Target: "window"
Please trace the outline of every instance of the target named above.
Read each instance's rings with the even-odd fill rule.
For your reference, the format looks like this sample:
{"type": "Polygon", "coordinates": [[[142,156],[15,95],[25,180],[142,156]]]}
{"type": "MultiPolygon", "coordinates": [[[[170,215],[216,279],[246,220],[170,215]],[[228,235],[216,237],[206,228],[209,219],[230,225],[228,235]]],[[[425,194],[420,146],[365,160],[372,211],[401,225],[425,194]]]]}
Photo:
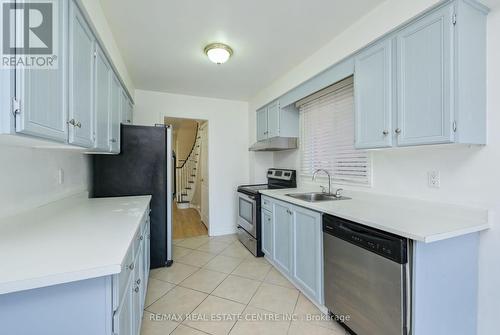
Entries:
{"type": "Polygon", "coordinates": [[[326,169],[331,175],[334,182],[369,185],[371,181],[370,172],[371,168],[370,155],[366,150],[355,150],[354,145],[354,96],[353,79],[350,77],[296,103],[300,111],[301,133],[300,137],[301,163],[301,175],[310,176],[318,169],[326,169]]]}

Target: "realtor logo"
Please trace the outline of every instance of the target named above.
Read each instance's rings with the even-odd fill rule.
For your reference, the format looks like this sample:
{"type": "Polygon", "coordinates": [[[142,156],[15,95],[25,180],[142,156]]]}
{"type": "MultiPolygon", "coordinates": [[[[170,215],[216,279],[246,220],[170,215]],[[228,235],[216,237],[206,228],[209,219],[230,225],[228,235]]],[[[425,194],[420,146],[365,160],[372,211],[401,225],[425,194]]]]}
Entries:
{"type": "Polygon", "coordinates": [[[58,31],[57,0],[41,0],[23,1],[1,0],[2,4],[2,55],[1,68],[26,68],[53,69],[57,68],[57,33],[58,31]]]}

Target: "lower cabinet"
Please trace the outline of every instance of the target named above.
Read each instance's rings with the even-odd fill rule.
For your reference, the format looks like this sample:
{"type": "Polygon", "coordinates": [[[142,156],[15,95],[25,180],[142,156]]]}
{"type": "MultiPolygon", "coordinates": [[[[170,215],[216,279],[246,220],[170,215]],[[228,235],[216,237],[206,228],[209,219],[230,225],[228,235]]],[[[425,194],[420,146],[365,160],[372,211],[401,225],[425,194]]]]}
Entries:
{"type": "Polygon", "coordinates": [[[274,241],[273,245],[274,249],[274,262],[287,274],[291,274],[292,258],[292,232],[293,226],[292,218],[293,213],[287,203],[276,202],[273,204],[274,224],[274,241]]]}
{"type": "Polygon", "coordinates": [[[293,266],[292,277],[295,281],[311,298],[315,298],[317,302],[323,304],[323,247],[321,214],[317,212],[311,211],[294,205],[292,210],[293,214],[293,266]]]}
{"type": "MultiPolygon", "coordinates": [[[[150,265],[149,260],[150,238],[148,238],[150,230],[150,224],[149,217],[147,217],[143,226],[141,226],[131,247],[134,249],[134,261],[130,264],[125,263],[125,277],[127,277],[127,286],[123,293],[118,297],[119,305],[114,314],[113,321],[113,335],[139,335],[141,327],[143,313],[150,265]]],[[[123,277],[123,273],[114,276],[123,277]]]]}
{"type": "Polygon", "coordinates": [[[140,335],[146,292],[150,266],[149,259],[150,238],[149,208],[145,213],[134,237],[122,262],[121,271],[115,274],[80,280],[28,290],[4,294],[0,294],[0,334],[30,335],[35,334],[66,335],[140,335]]]}
{"type": "Polygon", "coordinates": [[[324,305],[323,272],[323,247],[321,214],[317,212],[264,196],[262,200],[271,204],[270,209],[262,209],[262,247],[267,259],[298,288],[308,297],[319,305],[324,305]]]}
{"type": "Polygon", "coordinates": [[[266,256],[272,257],[273,251],[273,235],[274,227],[273,223],[272,212],[266,209],[262,209],[262,250],[266,256]]]}

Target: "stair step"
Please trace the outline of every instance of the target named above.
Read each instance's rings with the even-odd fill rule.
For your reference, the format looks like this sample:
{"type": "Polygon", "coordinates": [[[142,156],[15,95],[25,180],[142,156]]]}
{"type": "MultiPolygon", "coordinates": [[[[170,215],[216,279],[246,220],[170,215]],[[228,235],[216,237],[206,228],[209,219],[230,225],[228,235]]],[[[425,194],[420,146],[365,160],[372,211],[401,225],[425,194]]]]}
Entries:
{"type": "Polygon", "coordinates": [[[182,193],[181,196],[187,196],[189,194],[185,193],[182,193]]]}
{"type": "Polygon", "coordinates": [[[193,188],[189,187],[186,187],[183,189],[187,190],[191,190],[193,188]]]}
{"type": "Polygon", "coordinates": [[[188,181],[188,183],[193,184],[194,184],[194,181],[188,181]]]}
{"type": "Polygon", "coordinates": [[[178,204],[184,204],[189,203],[189,201],[177,201],[178,204]]]}
{"type": "Polygon", "coordinates": [[[195,173],[194,176],[192,173],[191,177],[196,177],[195,173]]]}

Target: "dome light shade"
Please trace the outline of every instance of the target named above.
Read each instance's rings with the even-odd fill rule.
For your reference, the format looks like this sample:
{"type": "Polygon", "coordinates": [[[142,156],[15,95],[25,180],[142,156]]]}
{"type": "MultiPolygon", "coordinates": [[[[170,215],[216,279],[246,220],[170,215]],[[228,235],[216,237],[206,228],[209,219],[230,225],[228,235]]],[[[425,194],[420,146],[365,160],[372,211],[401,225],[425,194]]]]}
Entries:
{"type": "Polygon", "coordinates": [[[213,63],[220,64],[226,63],[233,53],[232,49],[228,46],[224,44],[220,43],[214,43],[205,47],[204,52],[213,63]]]}

